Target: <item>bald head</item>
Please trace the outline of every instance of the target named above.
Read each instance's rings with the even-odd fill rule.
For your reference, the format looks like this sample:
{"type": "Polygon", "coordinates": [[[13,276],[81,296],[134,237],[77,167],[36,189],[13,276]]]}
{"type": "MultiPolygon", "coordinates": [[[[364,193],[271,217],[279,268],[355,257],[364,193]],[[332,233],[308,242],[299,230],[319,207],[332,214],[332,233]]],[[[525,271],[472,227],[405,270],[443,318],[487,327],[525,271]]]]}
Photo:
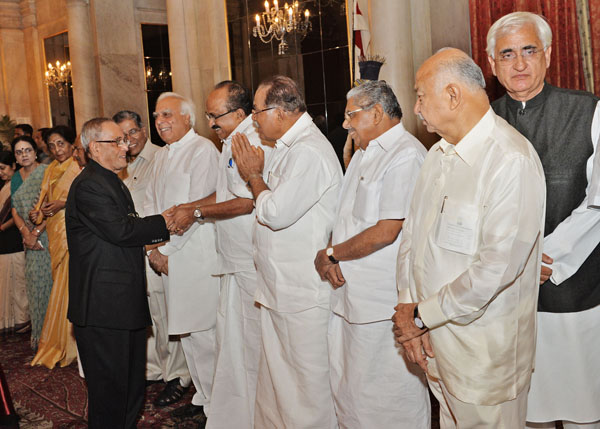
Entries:
{"type": "Polygon", "coordinates": [[[415,106],[415,112],[423,121],[429,131],[437,133],[451,143],[457,143],[479,120],[489,108],[489,101],[485,92],[485,82],[481,70],[467,54],[457,49],[451,48],[443,48],[423,63],[417,73],[415,87],[417,94],[417,100],[415,106]]]}

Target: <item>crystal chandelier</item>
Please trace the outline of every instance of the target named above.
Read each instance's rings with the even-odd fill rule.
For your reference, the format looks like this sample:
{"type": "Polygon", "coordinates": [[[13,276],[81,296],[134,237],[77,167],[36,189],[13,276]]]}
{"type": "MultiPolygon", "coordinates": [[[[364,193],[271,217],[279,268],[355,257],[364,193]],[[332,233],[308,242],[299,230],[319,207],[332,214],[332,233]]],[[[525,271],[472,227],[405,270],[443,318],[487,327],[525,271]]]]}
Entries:
{"type": "Polygon", "coordinates": [[[161,87],[165,87],[172,76],[172,72],[167,70],[167,69],[163,64],[160,68],[156,73],[153,68],[148,64],[145,71],[146,77],[146,84],[148,88],[157,85],[161,87]]]}
{"type": "Polygon", "coordinates": [[[57,59],[55,67],[49,62],[46,70],[45,75],[44,83],[50,88],[55,88],[58,92],[58,96],[64,96],[71,83],[71,64],[69,60],[66,64],[62,64],[57,59]]]}
{"type": "Polygon", "coordinates": [[[306,8],[302,14],[299,9],[299,5],[298,1],[293,2],[290,7],[286,2],[283,8],[278,6],[278,0],[273,0],[273,7],[270,7],[269,2],[265,0],[265,11],[255,16],[256,25],[253,29],[253,37],[259,37],[263,43],[270,43],[273,38],[281,42],[278,47],[278,54],[283,56],[288,50],[289,46],[285,39],[286,33],[290,33],[295,32],[299,40],[303,40],[312,28],[310,20],[310,11],[306,8]]]}

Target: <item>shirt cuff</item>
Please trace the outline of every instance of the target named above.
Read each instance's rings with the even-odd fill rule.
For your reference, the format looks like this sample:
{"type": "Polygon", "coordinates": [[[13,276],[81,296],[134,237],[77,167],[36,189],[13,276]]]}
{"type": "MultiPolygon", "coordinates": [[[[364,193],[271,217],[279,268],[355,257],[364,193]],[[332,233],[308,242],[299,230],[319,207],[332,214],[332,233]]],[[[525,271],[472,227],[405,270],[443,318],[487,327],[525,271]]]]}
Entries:
{"type": "Polygon", "coordinates": [[[446,316],[443,312],[439,303],[439,295],[436,293],[425,300],[418,303],[418,308],[419,314],[421,319],[424,323],[429,329],[433,329],[438,327],[448,322],[448,318],[446,316]]]}
{"type": "Polygon", "coordinates": [[[413,303],[412,297],[411,296],[410,291],[407,287],[406,289],[400,289],[398,292],[398,303],[413,303]]]}

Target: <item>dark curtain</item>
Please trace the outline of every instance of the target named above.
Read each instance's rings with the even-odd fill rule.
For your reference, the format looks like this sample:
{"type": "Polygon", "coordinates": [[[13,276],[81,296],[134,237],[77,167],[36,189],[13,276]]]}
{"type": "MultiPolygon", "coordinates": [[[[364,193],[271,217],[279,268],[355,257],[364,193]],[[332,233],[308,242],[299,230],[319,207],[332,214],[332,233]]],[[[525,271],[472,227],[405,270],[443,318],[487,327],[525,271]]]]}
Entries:
{"type": "MultiPolygon", "coordinates": [[[[492,73],[485,50],[487,33],[492,24],[498,19],[507,14],[516,11],[527,11],[543,15],[548,21],[553,33],[551,63],[546,76],[546,81],[556,86],[567,88],[585,90],[585,83],[581,55],[576,5],[575,0],[469,0],[472,50],[473,58],[477,64],[481,66],[487,83],[487,90],[490,100],[494,100],[504,94],[504,90],[492,73]]],[[[595,11],[596,21],[600,21],[600,3],[594,7],[595,11]]],[[[591,37],[598,42],[600,35],[600,22],[596,26],[596,37],[591,37]]],[[[600,52],[594,56],[594,66],[600,64],[600,52]]],[[[600,83],[600,71],[595,76],[596,82],[600,83]]],[[[591,0],[590,4],[599,3],[591,0]]]]}

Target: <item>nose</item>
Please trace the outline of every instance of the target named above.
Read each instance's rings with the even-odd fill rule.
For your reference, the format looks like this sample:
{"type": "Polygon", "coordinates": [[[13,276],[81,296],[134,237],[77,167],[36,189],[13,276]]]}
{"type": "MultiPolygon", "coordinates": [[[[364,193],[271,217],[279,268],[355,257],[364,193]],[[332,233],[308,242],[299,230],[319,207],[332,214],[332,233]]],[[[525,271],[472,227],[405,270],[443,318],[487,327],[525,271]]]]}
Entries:
{"type": "Polygon", "coordinates": [[[524,58],[521,54],[518,54],[513,66],[516,70],[522,71],[523,70],[527,67],[527,63],[524,58]]]}
{"type": "Polygon", "coordinates": [[[417,99],[414,106],[413,111],[417,117],[420,113],[420,104],[418,99],[417,99]]]}
{"type": "Polygon", "coordinates": [[[349,129],[350,127],[349,122],[349,118],[346,117],[345,116],[342,124],[342,127],[345,129],[349,129]]]}

